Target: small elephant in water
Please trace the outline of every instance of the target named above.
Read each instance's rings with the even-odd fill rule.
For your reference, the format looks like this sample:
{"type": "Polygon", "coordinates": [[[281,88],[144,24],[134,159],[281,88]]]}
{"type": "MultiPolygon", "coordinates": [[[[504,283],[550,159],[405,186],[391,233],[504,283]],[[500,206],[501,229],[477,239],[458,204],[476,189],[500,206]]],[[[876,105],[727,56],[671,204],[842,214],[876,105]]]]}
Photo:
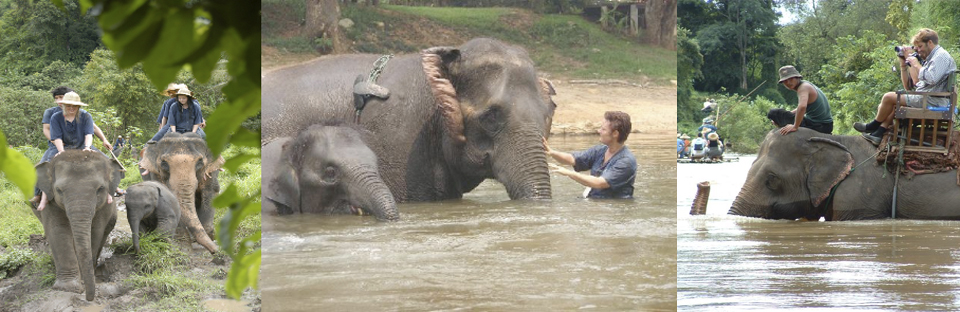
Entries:
{"type": "Polygon", "coordinates": [[[127,218],[131,229],[134,248],[140,254],[139,236],[141,228],[144,232],[157,230],[164,234],[168,239],[173,237],[180,221],[181,215],[179,204],[176,196],[164,184],[154,181],[147,181],[128,187],[126,196],[127,218]]]}
{"type": "Polygon", "coordinates": [[[36,166],[38,188],[49,195],[49,203],[43,211],[33,211],[41,220],[47,240],[50,245],[56,272],[56,280],[52,288],[60,290],[75,291],[85,290],[86,300],[91,302],[95,297],[96,289],[94,271],[99,255],[108,235],[115,226],[117,213],[116,203],[108,199],[124,177],[124,170],[118,162],[107,158],[102,153],[68,149],[55,157],[50,161],[41,163],[36,166]],[[82,289],[78,278],[82,278],[83,284],[82,289]]]}
{"type": "Polygon", "coordinates": [[[338,214],[373,214],[380,221],[394,221],[400,218],[393,196],[379,175],[376,155],[364,144],[361,133],[369,133],[364,130],[343,126],[330,126],[314,125],[301,132],[294,138],[282,138],[271,142],[262,148],[262,198],[263,212],[280,214],[307,213],[338,214]]]}

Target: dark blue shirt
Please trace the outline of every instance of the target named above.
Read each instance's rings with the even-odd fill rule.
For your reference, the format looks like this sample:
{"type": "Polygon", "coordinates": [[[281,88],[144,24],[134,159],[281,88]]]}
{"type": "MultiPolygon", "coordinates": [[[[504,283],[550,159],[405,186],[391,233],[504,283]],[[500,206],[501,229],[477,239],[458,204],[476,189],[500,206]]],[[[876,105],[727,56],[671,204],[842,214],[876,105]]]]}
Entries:
{"type": "Polygon", "coordinates": [[[162,117],[167,117],[169,112],[169,108],[173,103],[177,103],[177,99],[176,97],[172,97],[172,98],[166,100],[162,105],[160,114],[158,115],[157,122],[158,124],[162,122],[162,117]]]}
{"type": "Polygon", "coordinates": [[[718,128],[716,126],[709,124],[704,124],[699,127],[697,131],[698,133],[702,133],[702,130],[705,128],[710,129],[711,131],[703,135],[705,138],[709,133],[716,132],[717,132],[718,128]]]}
{"type": "MultiPolygon", "coordinates": [[[[42,118],[42,124],[50,124],[50,120],[53,115],[54,114],[58,112],[62,112],[62,108],[59,105],[54,107],[46,109],[42,118]]],[[[48,148],[55,148],[54,143],[53,145],[52,140],[51,140],[49,141],[48,142],[48,148]]]]}
{"type": "Polygon", "coordinates": [[[574,171],[583,171],[589,169],[592,176],[600,177],[604,178],[610,187],[605,189],[598,189],[592,188],[587,197],[590,198],[617,198],[626,199],[633,198],[634,184],[637,168],[636,158],[629,150],[626,146],[612,156],[606,164],[603,163],[608,146],[600,144],[584,151],[576,152],[572,154],[575,160],[574,171]]]}
{"type": "Polygon", "coordinates": [[[94,130],[92,116],[83,109],[79,109],[76,117],[73,122],[67,122],[64,117],[62,112],[55,113],[50,119],[51,131],[50,129],[51,141],[58,139],[63,140],[63,149],[82,149],[85,135],[94,135],[94,130]]]}
{"type": "Polygon", "coordinates": [[[167,121],[170,126],[176,127],[176,132],[181,133],[192,132],[193,126],[194,125],[202,123],[203,119],[199,104],[195,100],[188,103],[186,110],[177,102],[172,106],[169,109],[167,121]]]}

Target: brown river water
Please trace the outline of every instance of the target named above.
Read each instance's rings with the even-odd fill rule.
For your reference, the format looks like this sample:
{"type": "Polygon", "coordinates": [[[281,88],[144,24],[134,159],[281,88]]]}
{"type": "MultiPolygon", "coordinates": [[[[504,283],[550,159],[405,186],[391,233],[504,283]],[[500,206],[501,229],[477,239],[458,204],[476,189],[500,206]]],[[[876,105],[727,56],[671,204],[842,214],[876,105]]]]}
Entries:
{"type": "Polygon", "coordinates": [[[824,308],[846,310],[960,310],[960,222],[891,220],[847,222],[819,222],[775,221],[725,215],[743,183],[754,156],[744,156],[737,162],[718,164],[678,164],[677,215],[677,299],[678,311],[774,310],[800,308],[824,308]],[[689,212],[697,189],[696,184],[703,181],[712,182],[706,216],[690,216],[689,212]]]}
{"type": "MultiPolygon", "coordinates": [[[[638,158],[639,168],[635,186],[635,200],[586,200],[578,197],[584,188],[564,176],[552,174],[554,199],[547,201],[510,201],[502,186],[494,181],[487,181],[460,200],[426,203],[404,203],[399,205],[402,220],[394,223],[378,223],[372,217],[306,215],[291,217],[263,217],[261,282],[263,311],[369,311],[392,310],[491,310],[544,311],[581,309],[600,311],[619,310],[674,311],[677,303],[677,240],[676,215],[670,208],[675,203],[676,167],[671,136],[633,134],[627,144],[638,158]]],[[[551,147],[564,151],[584,149],[597,143],[596,136],[551,138],[551,147]]]]}

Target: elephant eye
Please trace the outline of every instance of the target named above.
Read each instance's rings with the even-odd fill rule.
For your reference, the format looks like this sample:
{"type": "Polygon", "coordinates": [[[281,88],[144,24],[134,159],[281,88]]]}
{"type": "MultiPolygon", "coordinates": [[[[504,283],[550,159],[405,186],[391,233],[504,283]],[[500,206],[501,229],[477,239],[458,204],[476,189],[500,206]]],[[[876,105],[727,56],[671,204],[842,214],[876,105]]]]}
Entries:
{"type": "Polygon", "coordinates": [[[169,171],[169,165],[166,161],[162,161],[160,165],[160,169],[163,171],[169,171]]]}
{"type": "Polygon", "coordinates": [[[499,107],[492,107],[482,114],[479,119],[481,127],[490,134],[493,135],[497,133],[501,130],[504,125],[503,112],[499,107]]]}
{"type": "Polygon", "coordinates": [[[200,159],[197,161],[196,168],[194,169],[198,170],[202,169],[204,165],[204,163],[202,159],[200,159]]]}
{"type": "Polygon", "coordinates": [[[779,177],[773,174],[769,174],[766,179],[766,183],[765,183],[767,188],[773,190],[779,190],[781,185],[781,181],[779,177]]]}
{"type": "Polygon", "coordinates": [[[329,183],[334,183],[336,182],[338,177],[338,173],[336,169],[333,166],[329,166],[324,169],[322,177],[322,180],[329,183]]]}

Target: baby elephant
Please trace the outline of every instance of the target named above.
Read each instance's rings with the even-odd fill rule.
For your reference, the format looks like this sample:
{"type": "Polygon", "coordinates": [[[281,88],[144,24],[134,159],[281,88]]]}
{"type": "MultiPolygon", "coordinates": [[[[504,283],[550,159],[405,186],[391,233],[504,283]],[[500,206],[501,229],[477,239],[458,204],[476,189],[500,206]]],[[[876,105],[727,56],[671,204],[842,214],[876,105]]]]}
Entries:
{"type": "Polygon", "coordinates": [[[347,126],[314,125],[301,132],[294,138],[281,138],[263,146],[262,186],[262,212],[281,215],[297,213],[338,214],[371,214],[381,221],[395,221],[400,218],[391,192],[379,174],[376,156],[362,140],[365,130],[347,126]]]}
{"type": "Polygon", "coordinates": [[[153,181],[147,181],[128,187],[126,195],[126,202],[127,216],[132,233],[133,244],[138,254],[140,254],[139,234],[141,227],[144,232],[158,230],[168,238],[172,238],[180,221],[181,214],[176,196],[164,184],[153,181]]]}

